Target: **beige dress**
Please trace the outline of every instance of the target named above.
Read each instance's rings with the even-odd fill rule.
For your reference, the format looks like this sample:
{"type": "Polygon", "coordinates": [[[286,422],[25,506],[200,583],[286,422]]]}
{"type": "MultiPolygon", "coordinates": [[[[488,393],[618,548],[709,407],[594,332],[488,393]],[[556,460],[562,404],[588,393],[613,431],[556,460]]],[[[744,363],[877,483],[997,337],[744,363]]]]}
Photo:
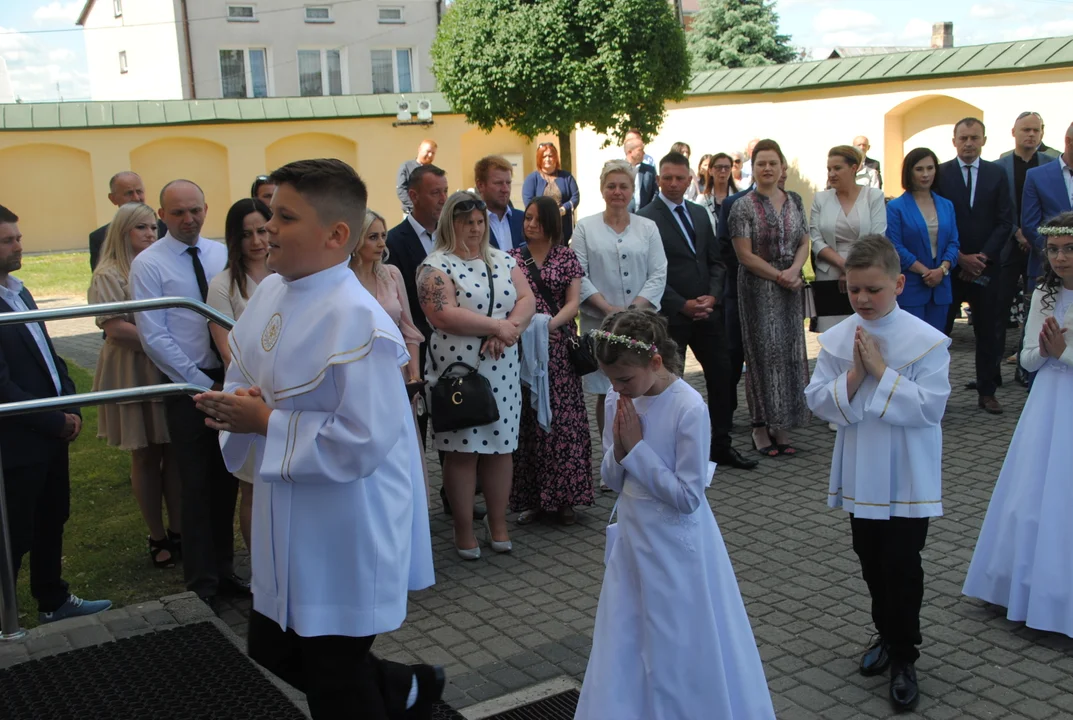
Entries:
{"type": "MultiPolygon", "coordinates": [[[[163,399],[159,398],[151,401],[101,405],[98,410],[98,437],[106,440],[109,445],[128,451],[144,448],[151,444],[169,443],[163,399]]],[[[140,349],[135,350],[106,339],[100,351],[92,387],[92,391],[115,390],[160,384],[168,382],[149,357],[140,349]]],[[[92,304],[132,300],[127,279],[117,269],[105,266],[94,273],[88,293],[88,301],[92,304]]],[[[114,314],[96,317],[96,324],[103,329],[105,322],[118,318],[134,324],[134,314],[114,314]]]]}

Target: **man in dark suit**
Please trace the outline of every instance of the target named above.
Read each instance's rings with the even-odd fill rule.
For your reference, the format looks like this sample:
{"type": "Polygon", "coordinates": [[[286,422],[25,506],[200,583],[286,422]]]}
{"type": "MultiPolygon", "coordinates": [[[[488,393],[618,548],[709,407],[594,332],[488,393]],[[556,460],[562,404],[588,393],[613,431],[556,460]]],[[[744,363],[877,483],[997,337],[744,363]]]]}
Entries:
{"type": "MultiPolygon", "coordinates": [[[[869,185],[881,189],[883,188],[880,162],[867,156],[867,154],[870,149],[870,140],[865,136],[858,136],[854,139],[853,144],[861,153],[864,158],[861,169],[869,176],[874,176],[874,182],[870,182],[869,185]]],[[[858,184],[865,184],[861,182],[862,173],[858,173],[858,184]]]]}
{"type": "MultiPolygon", "coordinates": [[[[31,593],[38,602],[40,623],[100,612],[112,606],[109,600],[88,601],[71,594],[61,575],[63,529],[70,509],[69,446],[79,435],[82,425],[78,407],[0,418],[0,459],[4,480],[11,553],[16,576],[27,551],[31,556],[31,593]]],[[[0,404],[75,394],[75,388],[63,360],[56,353],[43,322],[28,324],[0,325],[0,404]]],[[[0,205],[0,312],[15,312],[38,309],[30,293],[12,273],[21,267],[22,248],[17,215],[0,205]]]]}
{"type": "Polygon", "coordinates": [[[655,200],[639,211],[637,215],[653,220],[659,229],[667,260],[667,283],[661,302],[661,311],[668,319],[669,331],[683,357],[688,346],[702,367],[705,377],[711,426],[711,460],[741,469],[755,468],[758,462],[745,458],[733,448],[730,435],[734,404],[731,396],[730,371],[722,305],[726,275],[726,268],[706,210],[700,205],[685,200],[684,195],[690,183],[689,163],[683,154],[671,152],[660,161],[659,170],[660,191],[655,200]]]}
{"type": "Polygon", "coordinates": [[[940,165],[937,192],[954,203],[960,245],[957,274],[953,279],[953,298],[946,326],[947,335],[952,331],[954,320],[963,300],[970,304],[976,341],[976,382],[969,389],[977,389],[979,407],[991,414],[1002,414],[1002,407],[995,397],[1005,334],[1005,325],[1000,310],[1000,260],[1003,249],[1010,240],[1013,229],[1013,208],[1005,171],[997,164],[981,160],[980,155],[986,141],[985,127],[979,119],[969,117],[959,121],[954,128],[953,144],[957,151],[957,158],[940,165]]]}
{"type": "MultiPolygon", "coordinates": [[[[109,191],[108,198],[117,208],[129,202],[145,202],[145,190],[142,180],[138,174],[131,171],[122,171],[112,177],[109,182],[109,191]]],[[[95,270],[99,260],[100,252],[107,235],[110,222],[91,232],[89,236],[89,249],[91,270],[95,270]]],[[[167,225],[162,221],[157,222],[158,239],[163,237],[167,232],[167,225]]]]}
{"type": "Polygon", "coordinates": [[[513,168],[504,157],[492,155],[483,158],[475,164],[475,189],[487,205],[490,242],[497,248],[505,252],[526,244],[523,227],[524,212],[512,207],[510,202],[513,168]]]}
{"type": "Polygon", "coordinates": [[[655,167],[644,162],[645,152],[645,144],[639,137],[631,135],[626,141],[623,147],[626,158],[635,170],[635,185],[634,196],[627,210],[635,213],[649,204],[656,195],[657,185],[657,175],[655,167]]]}

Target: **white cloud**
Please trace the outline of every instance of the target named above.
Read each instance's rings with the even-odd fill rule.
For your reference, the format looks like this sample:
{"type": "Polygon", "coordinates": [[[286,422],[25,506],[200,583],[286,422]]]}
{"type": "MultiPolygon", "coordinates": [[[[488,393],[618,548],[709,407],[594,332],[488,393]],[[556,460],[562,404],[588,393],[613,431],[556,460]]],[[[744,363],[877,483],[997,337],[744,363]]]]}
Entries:
{"type": "Polygon", "coordinates": [[[1033,39],[1069,35],[1073,35],[1073,19],[1063,19],[1016,27],[1006,30],[1003,34],[1003,40],[1010,41],[1033,39]]]}
{"type": "Polygon", "coordinates": [[[837,33],[843,31],[857,31],[878,28],[882,25],[877,15],[861,10],[851,9],[824,8],[817,13],[813,19],[813,28],[818,32],[828,34],[837,33]]]}
{"type": "Polygon", "coordinates": [[[65,99],[88,99],[90,95],[90,84],[87,72],[72,69],[70,60],[74,59],[74,52],[66,49],[47,49],[35,37],[0,27],[0,54],[7,63],[13,93],[26,102],[39,102],[58,101],[61,96],[65,99]]]}
{"type": "Polygon", "coordinates": [[[57,48],[48,52],[48,59],[52,62],[62,62],[74,59],[75,53],[71,50],[67,48],[57,48]]]}
{"type": "Polygon", "coordinates": [[[972,5],[969,11],[970,18],[985,20],[994,20],[1008,17],[1014,14],[1017,9],[1011,2],[1001,2],[978,3],[972,5]]]}
{"type": "Polygon", "coordinates": [[[40,23],[45,22],[69,22],[74,23],[77,19],[85,3],[77,1],[62,4],[56,0],[46,5],[39,7],[33,12],[33,19],[40,23]]]}
{"type": "Polygon", "coordinates": [[[915,44],[929,45],[932,31],[932,23],[919,18],[914,18],[908,21],[900,36],[902,38],[915,44]]]}

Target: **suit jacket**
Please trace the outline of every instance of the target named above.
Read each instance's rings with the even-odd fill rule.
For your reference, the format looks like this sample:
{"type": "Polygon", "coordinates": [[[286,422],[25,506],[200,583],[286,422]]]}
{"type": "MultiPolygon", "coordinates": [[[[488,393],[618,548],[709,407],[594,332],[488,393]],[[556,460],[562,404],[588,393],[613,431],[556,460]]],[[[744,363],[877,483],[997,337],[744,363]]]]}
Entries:
{"type": "Polygon", "coordinates": [[[667,259],[667,280],[661,304],[661,311],[672,325],[684,325],[694,321],[680,313],[686,301],[704,295],[711,295],[721,304],[726,278],[726,266],[722,258],[721,247],[712,229],[707,211],[700,205],[689,201],[684,201],[696,235],[696,253],[691,249],[689,242],[672,212],[662,200],[657,199],[641,209],[637,214],[654,221],[660,233],[667,259]]]}
{"type": "Polygon", "coordinates": [[[867,167],[873,169],[875,172],[877,177],[879,189],[882,189],[883,185],[881,170],[881,165],[879,161],[868,157],[865,157],[863,164],[867,167]]]}
{"type": "MultiPolygon", "coordinates": [[[[1003,263],[1012,262],[1021,265],[1024,261],[1023,254],[1014,252],[1019,247],[1013,236],[1015,232],[1021,225],[1021,219],[1017,213],[1018,201],[1016,190],[1014,174],[1014,155],[1012,150],[1005,153],[995,162],[1006,171],[1009,190],[1014,210],[1014,218],[1013,231],[1011,235],[1011,241],[1006,244],[1001,258],[1003,263]]],[[[1037,151],[1038,163],[1037,167],[1056,160],[1058,155],[1052,155],[1041,150],[1037,151]]]]}
{"type": "MultiPolygon", "coordinates": [[[[110,222],[93,231],[89,235],[89,250],[91,271],[95,269],[99,261],[99,255],[105,241],[110,222]]],[[[157,225],[158,239],[162,238],[167,234],[168,229],[165,223],[157,217],[157,225]]]]}
{"type": "Polygon", "coordinates": [[[980,160],[978,171],[973,174],[975,189],[975,199],[970,209],[968,189],[958,159],[954,159],[940,164],[938,176],[938,193],[953,203],[956,215],[960,252],[966,254],[984,253],[990,260],[984,274],[998,273],[1003,249],[1013,233],[1014,212],[1005,171],[996,163],[980,160]]]}
{"type": "MultiPolygon", "coordinates": [[[[523,223],[524,221],[524,211],[520,211],[512,206],[508,220],[510,225],[511,238],[505,243],[499,237],[493,237],[493,244],[497,245],[500,249],[506,252],[513,248],[519,248],[528,243],[524,235],[523,223]]],[[[490,234],[494,236],[490,225],[490,234]]]]}
{"type": "MultiPolygon", "coordinates": [[[[572,236],[573,226],[573,214],[579,202],[580,197],[577,182],[571,174],[563,170],[558,170],[555,182],[562,197],[562,206],[566,211],[562,218],[563,242],[567,244],[572,236]]],[[[525,178],[522,189],[523,207],[528,206],[529,202],[535,197],[543,195],[548,183],[539,171],[535,171],[525,178]]]]}
{"type": "Polygon", "coordinates": [[[635,181],[639,187],[639,204],[633,199],[628,208],[630,212],[637,213],[649,204],[655,198],[657,191],[656,170],[654,166],[643,162],[638,165],[635,181]]]}
{"type": "MultiPolygon", "coordinates": [[[[825,247],[838,252],[835,236],[837,220],[842,214],[842,209],[835,190],[819,191],[815,194],[809,216],[809,230],[812,246],[812,257],[818,280],[828,280],[837,279],[838,275],[827,262],[819,258],[819,254],[825,247]]],[[[871,234],[887,234],[887,215],[884,196],[880,189],[869,187],[862,187],[858,199],[858,215],[860,223],[860,236],[871,234]]]]}
{"type": "Polygon", "coordinates": [[[906,279],[904,290],[898,301],[903,307],[915,307],[929,304],[948,305],[953,301],[951,276],[944,277],[941,283],[933,289],[925,285],[921,276],[907,269],[917,260],[930,269],[938,268],[943,261],[948,261],[952,270],[957,264],[959,245],[958,228],[955,209],[952,202],[932,192],[938,218],[938,253],[933,258],[930,239],[924,218],[910,192],[906,192],[886,205],[887,223],[886,234],[897,250],[906,279]]]}
{"type": "Polygon", "coordinates": [[[734,203],[753,189],[751,185],[725,198],[720,208],[720,215],[718,225],[720,234],[718,238],[721,248],[722,257],[727,270],[727,276],[724,293],[724,298],[737,298],[737,279],[739,263],[733,247],[733,242],[729,232],[729,216],[734,203]]]}
{"type": "Polygon", "coordinates": [[[409,178],[412,173],[420,164],[414,159],[410,159],[401,164],[397,173],[396,188],[397,197],[399,198],[401,207],[404,214],[412,212],[413,208],[412,203],[408,195],[409,178]]]}
{"type": "Polygon", "coordinates": [[[1038,227],[1045,221],[1060,213],[1073,209],[1062,174],[1062,163],[1054,161],[1043,165],[1041,160],[1041,165],[1027,171],[1022,200],[1022,211],[1020,220],[1022,231],[1033,247],[1033,252],[1029,262],[1028,273],[1030,277],[1038,277],[1040,273],[1044,243],[1043,237],[1038,233],[1038,227]]]}
{"type": "MultiPolygon", "coordinates": [[[[48,367],[27,325],[0,325],[0,403],[5,403],[52,397],[56,397],[57,393],[48,367]]],[[[80,414],[78,407],[9,417],[0,419],[0,455],[4,468],[19,467],[32,464],[41,457],[57,452],[58,446],[66,450],[66,442],[61,439],[65,421],[64,413],[80,414]]],[[[52,355],[61,384],[62,395],[75,394],[75,388],[64,361],[56,352],[42,322],[48,348],[52,355]]],[[[20,296],[29,309],[38,309],[29,291],[24,287],[20,296]]],[[[0,298],[0,312],[13,312],[14,308],[0,298]]]]}
{"type": "MultiPolygon", "coordinates": [[[[1061,154],[1060,150],[1046,146],[1045,144],[1042,144],[1036,149],[1040,156],[1040,164],[1043,164],[1045,158],[1052,160],[1057,159],[1061,154]]],[[[1013,155],[1014,151],[1012,149],[1001,154],[1000,159],[1001,160],[1013,155]]]]}
{"type": "Polygon", "coordinates": [[[417,270],[427,255],[423,245],[409,220],[405,219],[389,231],[386,243],[389,254],[387,262],[399,268],[404,280],[412,319],[417,329],[421,331],[427,341],[431,334],[431,328],[425,316],[418,298],[416,279],[417,270]]]}

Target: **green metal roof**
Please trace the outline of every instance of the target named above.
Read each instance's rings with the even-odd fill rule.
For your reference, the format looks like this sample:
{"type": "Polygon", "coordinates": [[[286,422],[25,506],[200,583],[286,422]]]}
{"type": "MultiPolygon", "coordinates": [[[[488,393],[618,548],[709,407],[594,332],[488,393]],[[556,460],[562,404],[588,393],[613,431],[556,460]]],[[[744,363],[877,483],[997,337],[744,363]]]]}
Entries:
{"type": "MultiPolygon", "coordinates": [[[[930,49],[801,63],[703,72],[694,75],[688,96],[725,94],[772,93],[909,80],[1073,67],[1073,36],[941,49],[930,49]]],[[[100,102],[79,102],[0,105],[0,131],[42,130],[300,120],[315,118],[336,119],[395,116],[397,95],[391,94],[323,97],[100,102]]],[[[451,114],[452,108],[440,93],[413,93],[410,98],[429,98],[434,114],[451,114]]]]}
{"type": "Polygon", "coordinates": [[[930,49],[752,68],[715,70],[695,74],[688,95],[694,96],[726,94],[784,92],[820,88],[966,75],[977,75],[1057,68],[1073,66],[1073,36],[1060,37],[951,48],[930,49]]]}

